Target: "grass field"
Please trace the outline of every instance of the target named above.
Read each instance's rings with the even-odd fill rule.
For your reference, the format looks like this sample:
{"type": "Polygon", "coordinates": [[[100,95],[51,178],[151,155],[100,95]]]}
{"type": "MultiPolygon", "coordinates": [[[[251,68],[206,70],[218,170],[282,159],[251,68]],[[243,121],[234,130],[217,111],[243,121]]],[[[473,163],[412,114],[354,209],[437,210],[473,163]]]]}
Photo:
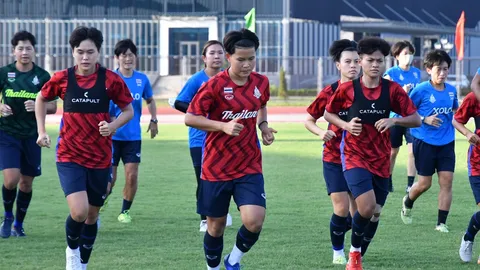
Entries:
{"type": "MultiPolygon", "coordinates": [[[[160,136],[154,140],[144,137],[139,189],[131,211],[134,221],[130,224],[120,224],[116,219],[120,211],[124,178],[121,172],[108,209],[102,215],[102,223],[88,269],[205,269],[202,241],[204,235],[198,232],[199,219],[195,211],[195,181],[187,144],[187,131],[184,125],[160,125],[160,136]]],[[[332,210],[329,198],[326,194],[321,165],[321,142],[307,131],[301,123],[291,124],[271,124],[279,131],[276,142],[272,146],[264,148],[264,171],[267,195],[267,218],[259,241],[252,250],[242,261],[245,269],[341,269],[345,267],[331,265],[332,254],[329,237],[329,220],[332,210]]],[[[414,224],[407,226],[402,223],[399,215],[407,177],[405,168],[406,150],[402,147],[394,175],[395,191],[389,196],[382,215],[378,232],[364,260],[365,269],[476,269],[476,264],[461,264],[458,255],[460,239],[472,214],[477,210],[468,181],[466,166],[467,143],[462,136],[457,135],[457,171],[455,175],[453,205],[447,222],[451,233],[444,234],[434,231],[437,217],[437,203],[438,185],[435,177],[433,188],[416,202],[414,210],[414,224]]],[[[25,223],[26,239],[0,239],[0,269],[64,269],[66,244],[64,230],[64,224],[68,211],[59,183],[54,160],[54,149],[45,149],[43,153],[43,175],[35,181],[33,199],[25,223]]],[[[237,230],[240,225],[239,214],[232,204],[233,228],[226,229],[224,254],[231,251],[237,230]]],[[[50,126],[52,141],[56,138],[57,126],[50,126]]],[[[345,245],[349,247],[349,234],[345,245]]]]}

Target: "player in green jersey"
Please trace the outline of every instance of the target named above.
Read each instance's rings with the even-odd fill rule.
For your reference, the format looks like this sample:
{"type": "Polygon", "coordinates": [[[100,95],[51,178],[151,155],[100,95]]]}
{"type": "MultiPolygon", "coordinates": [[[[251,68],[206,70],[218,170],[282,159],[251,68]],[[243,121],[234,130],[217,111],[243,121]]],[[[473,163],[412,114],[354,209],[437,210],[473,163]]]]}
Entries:
{"type": "MultiPolygon", "coordinates": [[[[32,185],[33,179],[41,174],[41,148],[35,143],[38,136],[35,114],[35,101],[37,94],[50,77],[49,73],[34,63],[36,39],[32,34],[26,31],[20,31],[15,34],[11,41],[16,62],[0,68],[0,88],[2,99],[0,105],[0,168],[3,172],[3,178],[2,195],[5,212],[3,222],[0,228],[0,236],[7,239],[10,235],[20,237],[26,236],[23,229],[23,221],[32,197],[32,185]],[[13,215],[13,205],[17,198],[16,215],[13,215]],[[17,186],[19,186],[18,195],[17,186]]],[[[48,104],[47,113],[56,113],[56,101],[48,104]]]]}

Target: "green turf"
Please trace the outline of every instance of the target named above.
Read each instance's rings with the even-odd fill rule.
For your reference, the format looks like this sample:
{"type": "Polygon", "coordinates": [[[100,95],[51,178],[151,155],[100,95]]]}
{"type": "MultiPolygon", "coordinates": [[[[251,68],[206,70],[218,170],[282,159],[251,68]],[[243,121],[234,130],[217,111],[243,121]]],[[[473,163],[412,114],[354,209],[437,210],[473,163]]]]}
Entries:
{"type": "MultiPolygon", "coordinates": [[[[187,143],[187,131],[184,125],[160,125],[160,136],[154,140],[144,137],[139,189],[131,211],[134,221],[130,224],[121,224],[116,220],[121,207],[121,191],[124,179],[121,173],[108,208],[102,216],[102,224],[89,265],[89,269],[205,269],[202,241],[203,235],[198,232],[199,219],[195,212],[195,180],[187,143]]],[[[245,269],[345,269],[331,265],[332,254],[329,237],[329,220],[332,210],[330,201],[326,193],[321,166],[321,142],[299,124],[271,124],[279,131],[276,142],[272,146],[264,148],[264,169],[268,206],[266,222],[259,241],[242,262],[245,269]]],[[[450,233],[444,234],[434,231],[437,217],[437,202],[438,186],[435,176],[433,188],[417,201],[413,212],[414,224],[410,226],[403,225],[400,218],[401,203],[407,178],[405,169],[406,149],[402,147],[394,175],[396,191],[388,197],[377,234],[365,258],[364,265],[366,269],[475,269],[477,264],[461,264],[458,255],[460,239],[476,207],[468,181],[466,167],[467,142],[457,133],[457,172],[455,176],[453,205],[447,222],[450,227],[450,233]]],[[[25,230],[29,237],[22,239],[0,239],[0,269],[64,269],[66,247],[64,225],[68,210],[59,183],[54,160],[54,149],[45,149],[43,153],[43,175],[35,181],[33,200],[25,222],[25,230]]],[[[235,239],[236,231],[240,224],[239,213],[231,206],[234,227],[226,230],[224,254],[230,251],[235,239]]],[[[49,130],[55,139],[57,127],[52,126],[49,130]]],[[[349,237],[345,243],[349,247],[349,237]]]]}

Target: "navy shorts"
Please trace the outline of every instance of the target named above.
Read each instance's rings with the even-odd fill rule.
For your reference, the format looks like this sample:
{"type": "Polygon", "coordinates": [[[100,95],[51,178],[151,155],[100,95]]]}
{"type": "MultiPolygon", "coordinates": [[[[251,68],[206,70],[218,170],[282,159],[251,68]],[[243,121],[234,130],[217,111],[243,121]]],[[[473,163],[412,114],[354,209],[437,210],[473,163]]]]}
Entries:
{"type": "Polygon", "coordinates": [[[389,193],[389,178],[383,178],[373,174],[367,170],[363,168],[355,168],[348,170],[344,171],[344,175],[350,190],[352,194],[355,199],[359,196],[373,189],[376,199],[376,203],[382,206],[385,204],[387,197],[389,193]]]}
{"type": "Polygon", "coordinates": [[[328,195],[332,193],[343,192],[348,192],[350,191],[346,182],[341,164],[332,163],[323,161],[323,174],[326,184],[328,195]]]}
{"type": "Polygon", "coordinates": [[[118,166],[121,159],[124,164],[129,163],[140,163],[141,159],[141,140],[135,141],[126,141],[112,140],[113,147],[112,164],[114,166],[118,166]]]}
{"type": "Polygon", "coordinates": [[[62,189],[63,189],[65,196],[67,196],[75,192],[86,191],[87,193],[89,204],[95,206],[99,207],[103,206],[106,197],[107,185],[110,180],[111,168],[99,169],[92,169],[70,162],[57,162],[57,169],[62,189]]]}
{"type": "Polygon", "coordinates": [[[202,163],[202,147],[194,147],[190,148],[190,153],[194,168],[195,167],[201,167],[202,163]]]}
{"type": "Polygon", "coordinates": [[[469,180],[471,188],[472,189],[476,204],[479,204],[480,202],[480,176],[469,176],[469,180]]]}
{"type": "Polygon", "coordinates": [[[456,158],[455,155],[455,142],[453,141],[449,144],[438,146],[429,144],[419,139],[415,138],[413,140],[413,152],[415,160],[415,165],[418,171],[418,175],[425,176],[432,176],[436,172],[443,171],[447,171],[454,172],[456,158]]]}
{"type": "Polygon", "coordinates": [[[399,148],[403,143],[403,137],[405,137],[406,144],[411,143],[412,143],[413,139],[411,135],[410,134],[410,129],[405,127],[399,126],[393,126],[390,130],[390,135],[391,147],[394,148],[399,148]]]}
{"type": "Polygon", "coordinates": [[[237,207],[244,205],[257,205],[266,208],[266,197],[264,187],[264,181],[263,174],[250,174],[233,180],[225,181],[212,181],[202,180],[200,184],[200,189],[197,202],[197,214],[204,215],[210,217],[222,217],[228,215],[230,202],[232,195],[237,207]]]}
{"type": "Polygon", "coordinates": [[[25,139],[19,139],[12,136],[1,130],[0,131],[0,170],[15,168],[20,169],[21,174],[32,177],[36,177],[41,175],[41,148],[36,144],[37,136],[25,139]]]}

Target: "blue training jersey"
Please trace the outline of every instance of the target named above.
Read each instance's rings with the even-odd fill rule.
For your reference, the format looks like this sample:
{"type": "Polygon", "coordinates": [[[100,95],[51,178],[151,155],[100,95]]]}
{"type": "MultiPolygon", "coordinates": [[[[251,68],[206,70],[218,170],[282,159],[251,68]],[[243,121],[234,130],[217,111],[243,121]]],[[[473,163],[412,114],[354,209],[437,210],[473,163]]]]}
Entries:
{"type": "MultiPolygon", "coordinates": [[[[421,72],[418,68],[411,66],[408,71],[405,71],[398,66],[395,66],[390,68],[385,72],[384,76],[387,75],[391,78],[391,80],[399,84],[403,87],[406,85],[410,84],[412,85],[411,90],[417,86],[421,81],[421,72]]],[[[395,118],[402,117],[394,112],[391,112],[390,114],[390,118],[395,118]]]]}
{"type": "Polygon", "coordinates": [[[458,101],[455,87],[445,82],[445,87],[443,91],[436,90],[431,84],[429,80],[420,84],[410,92],[410,97],[417,108],[418,115],[425,117],[437,114],[439,118],[443,121],[440,127],[435,127],[422,122],[420,127],[410,129],[412,136],[429,144],[438,146],[447,144],[455,140],[455,130],[452,123],[453,115],[453,110],[458,109],[458,101]]]}
{"type": "MultiPolygon", "coordinates": [[[[193,75],[186,83],[179,94],[176,99],[183,102],[190,103],[195,95],[202,85],[210,79],[203,69],[193,75]]],[[[204,131],[189,127],[189,144],[190,148],[199,147],[203,147],[204,142],[206,134],[204,131]]]]}
{"type": "MultiPolygon", "coordinates": [[[[142,115],[142,99],[146,100],[152,97],[153,93],[152,88],[147,76],[140,72],[134,70],[132,77],[124,77],[118,69],[114,71],[124,80],[130,91],[133,98],[132,107],[133,105],[134,114],[133,118],[123,126],[118,129],[115,134],[112,138],[113,140],[128,141],[134,141],[141,140],[141,132],[140,119],[142,115]]],[[[121,112],[120,108],[111,101],[110,104],[110,115],[115,117],[119,116],[121,112]]]]}

